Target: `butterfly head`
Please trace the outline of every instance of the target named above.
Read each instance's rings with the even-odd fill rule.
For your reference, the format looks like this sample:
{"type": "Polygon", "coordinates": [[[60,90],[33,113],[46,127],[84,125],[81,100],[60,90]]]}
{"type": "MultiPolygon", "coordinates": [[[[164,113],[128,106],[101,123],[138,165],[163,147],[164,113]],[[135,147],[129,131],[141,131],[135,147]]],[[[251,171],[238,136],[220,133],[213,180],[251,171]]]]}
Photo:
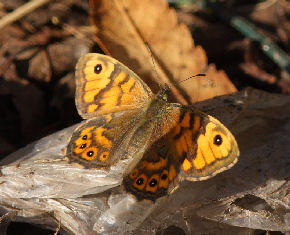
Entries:
{"type": "Polygon", "coordinates": [[[168,95],[170,89],[169,85],[165,84],[163,88],[158,92],[157,97],[159,100],[167,101],[168,95]]]}

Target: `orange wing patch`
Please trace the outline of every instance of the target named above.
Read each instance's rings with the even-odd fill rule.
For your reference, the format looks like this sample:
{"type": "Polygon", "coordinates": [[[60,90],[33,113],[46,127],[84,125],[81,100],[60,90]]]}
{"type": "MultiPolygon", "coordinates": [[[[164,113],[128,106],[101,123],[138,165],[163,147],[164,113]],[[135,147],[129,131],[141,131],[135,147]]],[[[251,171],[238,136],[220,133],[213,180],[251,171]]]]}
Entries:
{"type": "Polygon", "coordinates": [[[160,175],[158,174],[153,174],[149,179],[146,186],[145,190],[148,192],[156,193],[155,192],[157,191],[160,178],[160,175]]]}
{"type": "Polygon", "coordinates": [[[93,61],[87,62],[86,66],[83,70],[79,63],[76,68],[76,76],[81,78],[80,79],[80,83],[86,84],[84,86],[84,91],[83,98],[84,102],[89,103],[93,102],[95,98],[95,96],[110,83],[110,77],[114,69],[114,65],[109,63],[110,64],[105,64],[104,62],[97,60],[98,61],[93,61]],[[82,76],[79,76],[80,73],[82,73],[82,76]]]}
{"type": "Polygon", "coordinates": [[[192,168],[192,166],[191,162],[187,159],[185,159],[182,164],[183,170],[186,171],[187,171],[192,168]]]}
{"type": "Polygon", "coordinates": [[[173,139],[177,154],[181,159],[184,158],[181,165],[181,173],[186,179],[195,181],[196,180],[202,180],[211,177],[233,165],[237,160],[239,153],[236,141],[232,135],[219,121],[212,117],[198,112],[196,113],[193,112],[189,115],[188,113],[184,114],[175,130],[173,131],[174,135],[173,139]]]}
{"type": "Polygon", "coordinates": [[[90,161],[91,161],[97,156],[98,152],[98,148],[91,146],[93,147],[90,147],[86,148],[86,149],[81,155],[82,158],[87,160],[90,161]]]}
{"type": "Polygon", "coordinates": [[[139,190],[143,190],[147,182],[147,176],[145,174],[141,174],[135,181],[133,185],[133,186],[139,190]]]}
{"type": "Polygon", "coordinates": [[[95,137],[94,136],[96,143],[97,143],[101,146],[105,147],[106,148],[111,148],[112,146],[112,141],[109,139],[104,135],[104,131],[108,130],[102,127],[100,127],[98,128],[94,131],[95,137]]]}
{"type": "MultiPolygon", "coordinates": [[[[199,131],[200,129],[201,124],[201,120],[199,116],[195,116],[193,113],[189,112],[185,112],[180,117],[180,119],[173,131],[173,135],[174,145],[176,149],[177,153],[178,156],[182,159],[184,159],[186,155],[187,156],[196,152],[196,148],[195,137],[199,131]]],[[[187,159],[187,161],[185,161],[183,165],[184,169],[188,170],[191,168],[190,164],[187,159]]]]}
{"type": "Polygon", "coordinates": [[[206,164],[204,159],[204,155],[201,152],[200,147],[202,146],[197,146],[199,147],[197,151],[197,153],[193,160],[192,161],[194,165],[194,167],[198,170],[200,170],[204,168],[206,164]]]}
{"type": "Polygon", "coordinates": [[[162,169],[166,167],[167,163],[167,159],[160,157],[160,160],[157,162],[155,162],[143,161],[140,166],[140,169],[144,169],[144,168],[149,171],[154,171],[162,169]]]}
{"type": "Polygon", "coordinates": [[[105,151],[106,152],[102,152],[100,155],[99,159],[103,162],[107,161],[107,160],[109,156],[109,152],[105,151]]]}
{"type": "Polygon", "coordinates": [[[159,185],[158,187],[161,188],[167,189],[169,185],[168,170],[167,171],[166,169],[162,171],[160,178],[159,185]]]}

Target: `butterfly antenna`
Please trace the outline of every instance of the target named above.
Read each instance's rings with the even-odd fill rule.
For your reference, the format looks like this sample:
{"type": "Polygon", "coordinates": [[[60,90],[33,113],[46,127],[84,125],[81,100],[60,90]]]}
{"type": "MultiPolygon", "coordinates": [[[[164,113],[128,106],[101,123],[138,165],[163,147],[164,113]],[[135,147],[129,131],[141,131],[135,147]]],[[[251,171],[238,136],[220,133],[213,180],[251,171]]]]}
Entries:
{"type": "Polygon", "coordinates": [[[154,58],[153,55],[153,54],[149,45],[148,42],[145,42],[145,44],[150,54],[152,62],[157,79],[158,77],[158,81],[159,87],[161,87],[160,82],[161,80],[157,72],[157,71],[154,58]]]}
{"type": "Polygon", "coordinates": [[[207,75],[205,74],[198,74],[191,76],[185,79],[178,82],[179,84],[188,80],[195,77],[203,77],[207,75]]]}

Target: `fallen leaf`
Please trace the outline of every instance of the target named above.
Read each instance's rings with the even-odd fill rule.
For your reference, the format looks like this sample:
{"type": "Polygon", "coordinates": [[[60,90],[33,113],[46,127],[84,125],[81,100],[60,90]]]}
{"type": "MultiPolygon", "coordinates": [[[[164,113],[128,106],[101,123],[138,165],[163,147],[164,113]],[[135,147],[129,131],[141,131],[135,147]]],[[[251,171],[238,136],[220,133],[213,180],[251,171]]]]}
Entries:
{"type": "Polygon", "coordinates": [[[178,23],[176,13],[174,9],[169,8],[165,0],[146,0],[138,2],[131,0],[113,1],[115,0],[90,0],[91,12],[91,19],[97,28],[97,42],[106,53],[111,55],[122,62],[139,75],[151,88],[156,93],[164,83],[169,84],[172,92],[176,100],[184,104],[195,102],[216,96],[235,92],[236,88],[230,81],[226,74],[222,71],[217,71],[215,67],[208,65],[205,51],[199,46],[195,46],[190,32],[186,25],[178,23]],[[206,74],[206,77],[189,79],[188,81],[180,83],[179,81],[200,73],[206,74]],[[146,41],[149,43],[154,59],[158,76],[157,78],[152,61],[150,52],[146,46],[146,41]]]}

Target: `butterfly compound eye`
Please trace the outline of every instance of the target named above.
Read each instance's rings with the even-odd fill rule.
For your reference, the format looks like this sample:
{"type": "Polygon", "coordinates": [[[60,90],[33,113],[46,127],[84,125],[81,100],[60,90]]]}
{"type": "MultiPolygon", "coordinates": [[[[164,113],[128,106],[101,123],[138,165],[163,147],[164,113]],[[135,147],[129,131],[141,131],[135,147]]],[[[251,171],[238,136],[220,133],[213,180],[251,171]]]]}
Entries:
{"type": "Polygon", "coordinates": [[[97,64],[94,69],[94,71],[97,75],[98,74],[102,71],[102,65],[101,64],[97,64]]]}
{"type": "Polygon", "coordinates": [[[218,146],[222,144],[222,137],[220,135],[216,135],[214,138],[214,144],[218,146]]]}

